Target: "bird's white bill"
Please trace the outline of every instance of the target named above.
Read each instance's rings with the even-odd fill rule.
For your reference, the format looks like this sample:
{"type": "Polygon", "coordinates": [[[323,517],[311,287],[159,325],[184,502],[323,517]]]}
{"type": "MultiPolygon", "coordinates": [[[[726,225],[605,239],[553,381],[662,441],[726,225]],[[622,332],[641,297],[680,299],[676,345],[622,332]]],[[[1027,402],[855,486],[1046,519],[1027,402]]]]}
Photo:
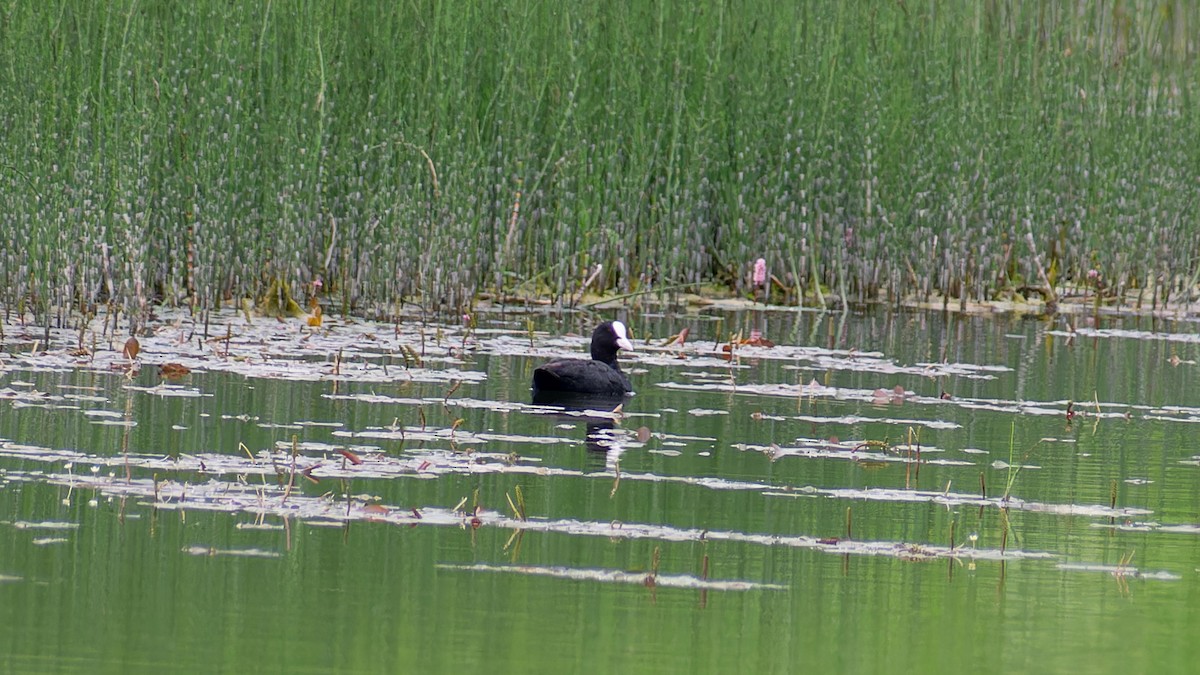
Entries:
{"type": "Polygon", "coordinates": [[[627,330],[624,324],[619,321],[612,321],[612,327],[617,338],[616,343],[619,348],[631,351],[634,351],[633,343],[629,340],[627,330]]]}

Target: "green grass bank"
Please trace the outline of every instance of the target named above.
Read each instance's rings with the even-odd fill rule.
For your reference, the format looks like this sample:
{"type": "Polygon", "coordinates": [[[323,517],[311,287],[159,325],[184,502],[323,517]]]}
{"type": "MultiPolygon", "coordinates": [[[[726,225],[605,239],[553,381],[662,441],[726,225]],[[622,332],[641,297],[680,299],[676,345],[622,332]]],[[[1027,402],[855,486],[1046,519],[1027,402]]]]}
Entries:
{"type": "Polygon", "coordinates": [[[719,282],[746,292],[752,261],[760,256],[794,301],[891,299],[936,294],[983,300],[1026,286],[1077,280],[1118,292],[1139,288],[1156,301],[1193,289],[1199,270],[1200,9],[1185,0],[928,2],[856,0],[701,2],[194,2],[51,0],[5,3],[0,19],[0,305],[50,322],[112,302],[136,319],[155,301],[205,307],[262,293],[276,277],[297,289],[319,276],[331,305],[364,312],[405,299],[432,309],[460,310],[481,293],[524,291],[569,298],[600,263],[593,287],[618,293],[719,282]]]}

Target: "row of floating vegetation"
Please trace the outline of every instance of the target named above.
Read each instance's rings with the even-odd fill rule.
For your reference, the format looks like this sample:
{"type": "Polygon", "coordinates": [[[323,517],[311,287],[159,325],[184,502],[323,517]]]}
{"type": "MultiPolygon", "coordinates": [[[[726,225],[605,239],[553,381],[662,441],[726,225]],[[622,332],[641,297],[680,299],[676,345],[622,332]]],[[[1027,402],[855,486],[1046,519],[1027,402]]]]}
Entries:
{"type": "Polygon", "coordinates": [[[8,312],[57,324],[113,306],[136,321],[156,302],[212,309],[279,287],[308,288],[319,278],[329,305],[369,313],[407,301],[432,310],[458,310],[481,298],[534,294],[559,300],[573,298],[590,275],[594,291],[627,293],[728,288],[748,295],[754,259],[766,259],[773,301],[806,304],[933,298],[984,300],[1074,284],[1158,304],[1192,291],[1200,274],[1200,99],[1200,12],[1189,0],[915,2],[819,1],[526,3],[376,2],[75,1],[11,3],[0,14],[0,100],[0,302],[8,312]]]}

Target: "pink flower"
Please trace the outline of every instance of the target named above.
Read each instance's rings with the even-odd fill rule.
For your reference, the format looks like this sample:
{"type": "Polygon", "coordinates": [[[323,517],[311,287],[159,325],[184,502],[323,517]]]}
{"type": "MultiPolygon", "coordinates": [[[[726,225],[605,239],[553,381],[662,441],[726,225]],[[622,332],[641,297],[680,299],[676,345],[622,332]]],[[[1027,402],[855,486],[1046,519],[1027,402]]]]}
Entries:
{"type": "Polygon", "coordinates": [[[754,286],[760,286],[764,284],[767,278],[766,263],[765,258],[760,258],[755,261],[752,280],[754,286]]]}

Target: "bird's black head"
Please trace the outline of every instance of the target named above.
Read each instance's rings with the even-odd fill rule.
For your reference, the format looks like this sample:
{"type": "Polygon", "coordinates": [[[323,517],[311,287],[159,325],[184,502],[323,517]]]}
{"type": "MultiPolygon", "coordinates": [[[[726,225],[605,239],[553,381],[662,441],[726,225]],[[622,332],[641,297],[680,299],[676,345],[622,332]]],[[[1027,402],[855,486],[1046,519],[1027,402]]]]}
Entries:
{"type": "Polygon", "coordinates": [[[592,359],[616,366],[618,349],[633,350],[633,346],[628,337],[628,332],[624,324],[618,320],[599,324],[593,332],[590,351],[592,359]]]}

